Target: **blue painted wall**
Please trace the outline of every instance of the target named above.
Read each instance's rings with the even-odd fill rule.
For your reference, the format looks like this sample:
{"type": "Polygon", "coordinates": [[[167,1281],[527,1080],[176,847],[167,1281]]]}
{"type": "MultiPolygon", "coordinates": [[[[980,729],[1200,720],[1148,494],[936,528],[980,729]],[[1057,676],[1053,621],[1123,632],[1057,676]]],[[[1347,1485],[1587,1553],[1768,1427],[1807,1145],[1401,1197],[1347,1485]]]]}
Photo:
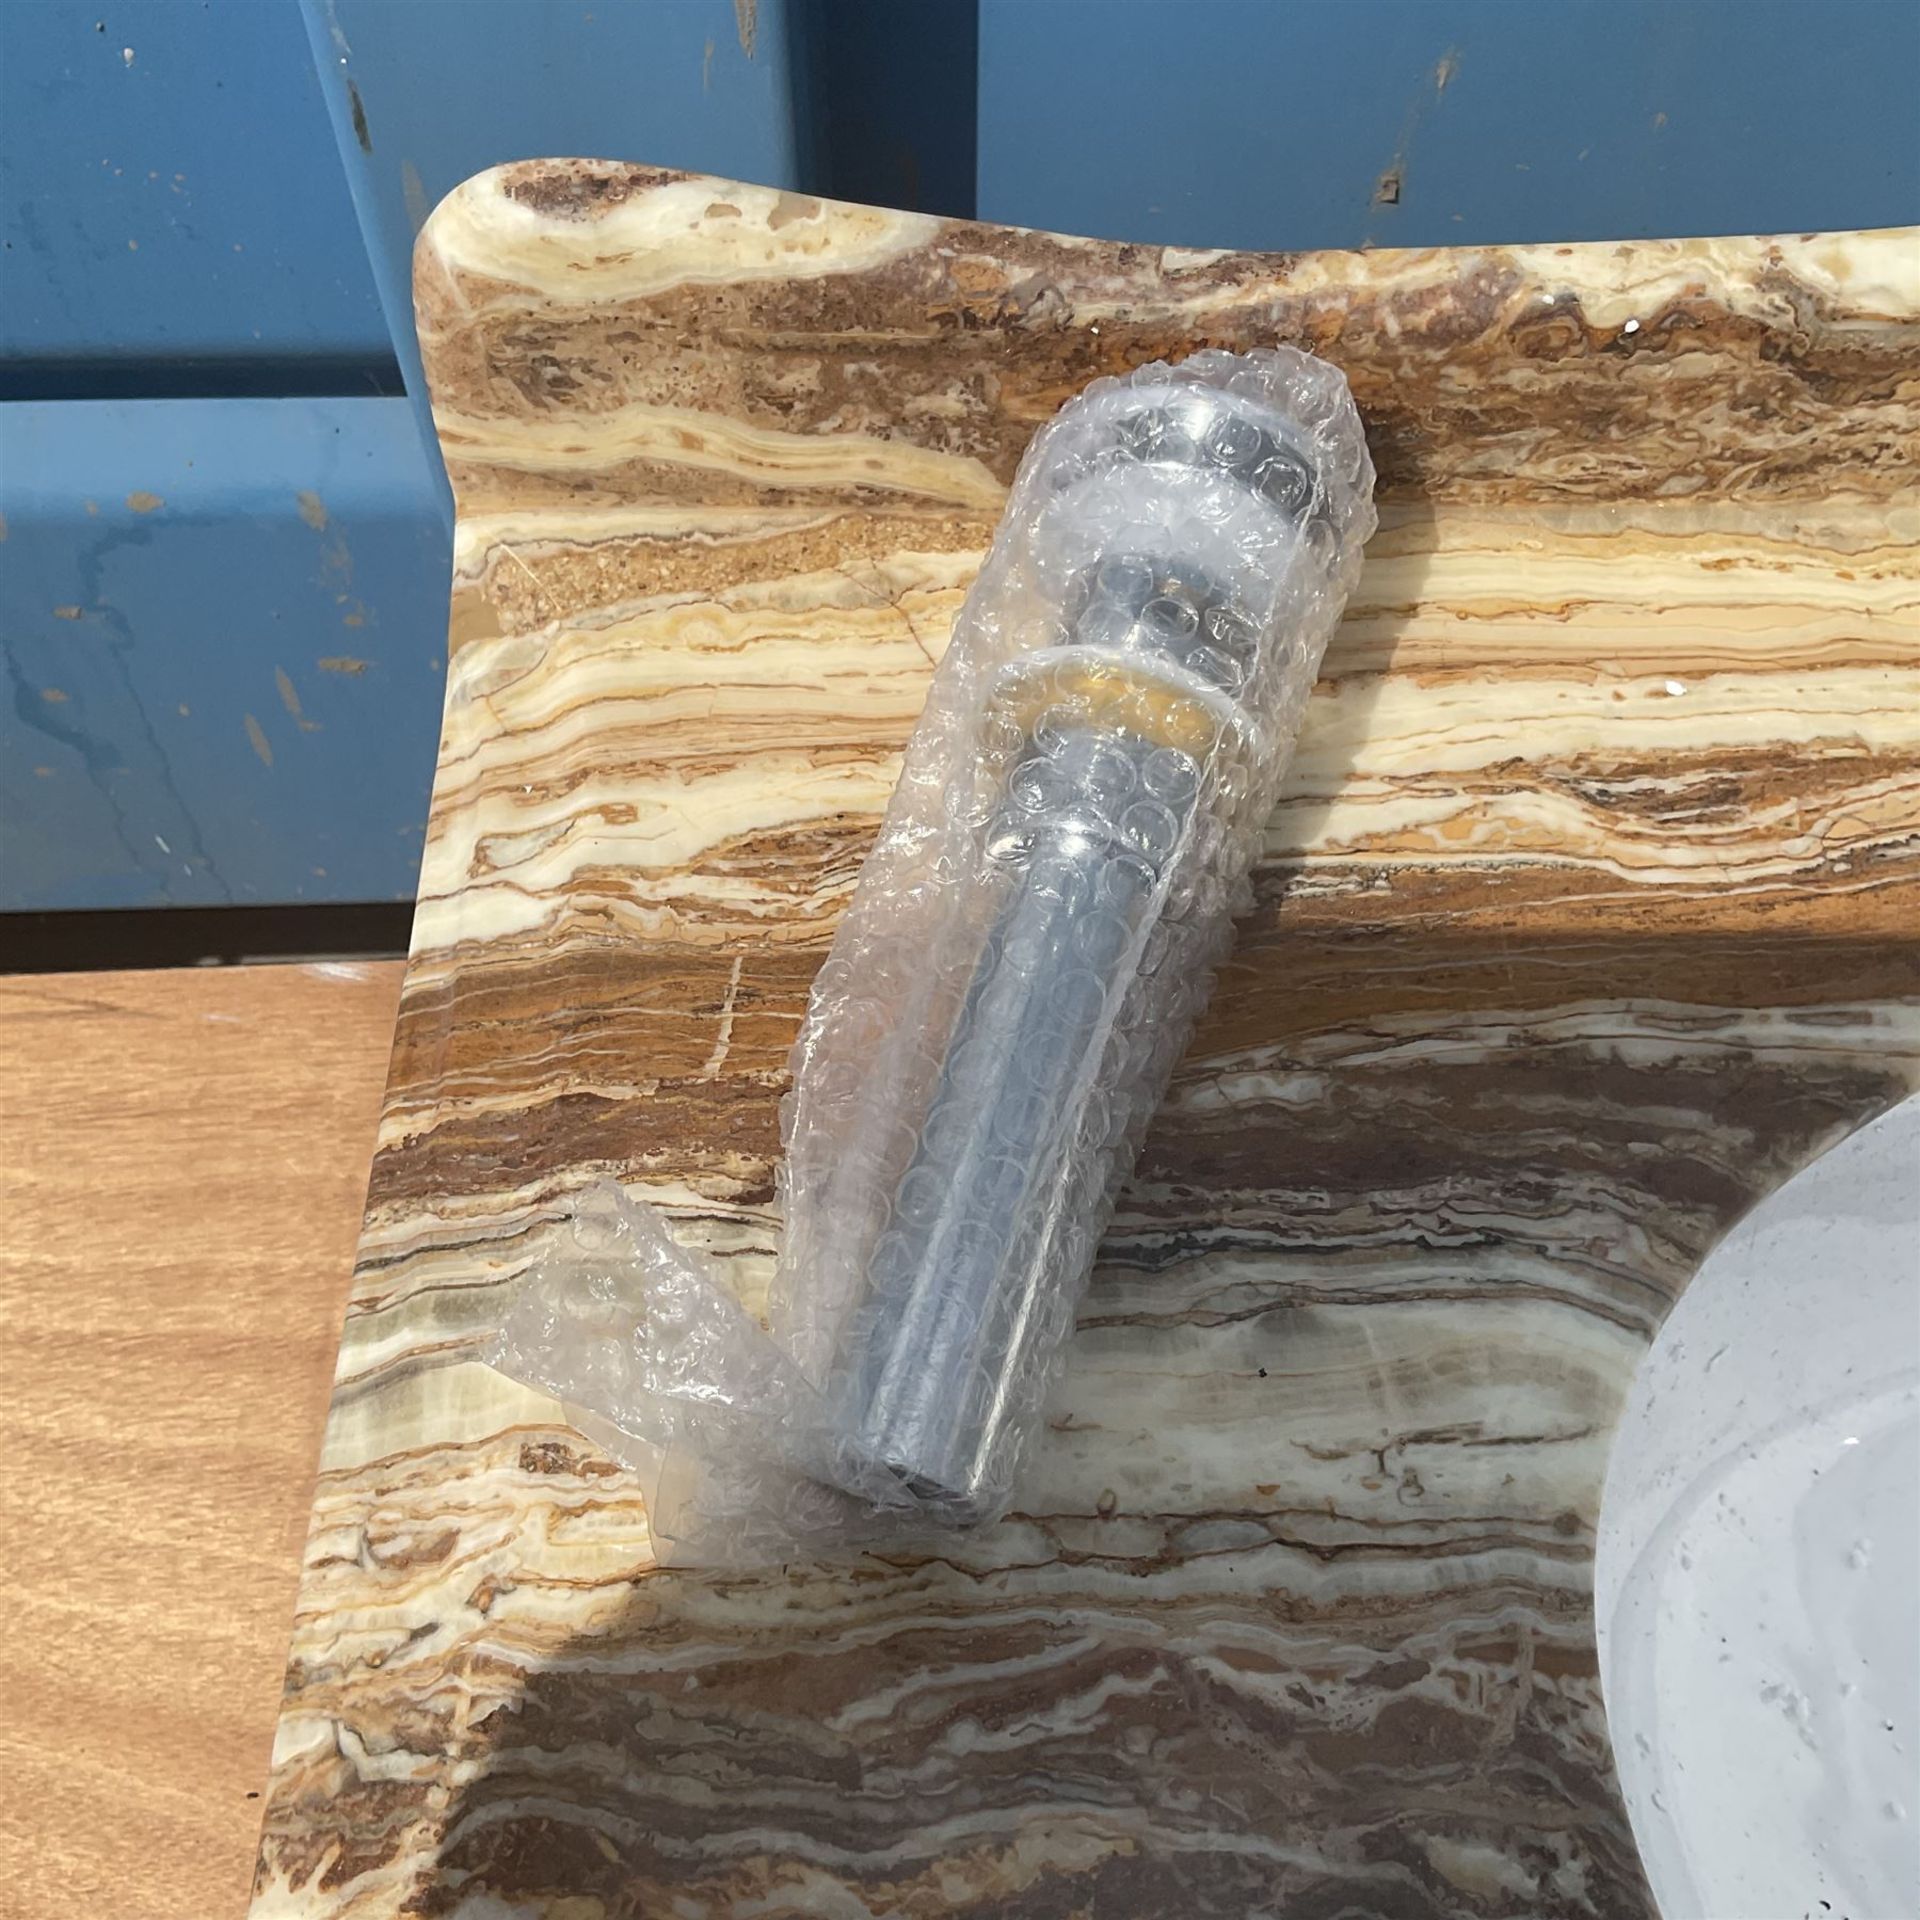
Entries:
{"type": "Polygon", "coordinates": [[[979,217],[1146,242],[1269,249],[1519,242],[1882,226],[1920,219],[1920,5],[1910,0],[1232,0],[980,0],[979,217]]]}
{"type": "Polygon", "coordinates": [[[448,546],[408,402],[397,398],[19,403],[0,409],[0,510],[4,510],[4,685],[0,687],[0,870],[7,907],[62,908],[406,899],[415,885],[442,698],[448,546]]]}
{"type": "Polygon", "coordinates": [[[219,390],[267,363],[307,363],[282,375],[310,387],[318,364],[329,384],[355,383],[392,366],[392,349],[296,4],[289,0],[5,0],[0,6],[0,244],[6,284],[0,303],[0,396],[92,394],[106,381],[147,388],[219,390]]]}
{"type": "Polygon", "coordinates": [[[317,0],[303,12],[296,0],[0,0],[0,265],[0,681],[0,910],[406,899],[414,889],[441,704],[450,544],[449,503],[418,389],[407,274],[413,236],[435,200],[471,173],[505,159],[571,151],[644,158],[797,185],[796,95],[785,9],[712,0],[317,0]]]}
{"type": "Polygon", "coordinates": [[[648,161],[937,211],[1164,243],[1285,249],[1804,229],[1920,222],[1920,0],[757,0],[0,0],[0,909],[402,899],[412,891],[440,710],[450,509],[419,390],[407,271],[413,237],[437,198],[499,160],[568,152],[648,161]]]}

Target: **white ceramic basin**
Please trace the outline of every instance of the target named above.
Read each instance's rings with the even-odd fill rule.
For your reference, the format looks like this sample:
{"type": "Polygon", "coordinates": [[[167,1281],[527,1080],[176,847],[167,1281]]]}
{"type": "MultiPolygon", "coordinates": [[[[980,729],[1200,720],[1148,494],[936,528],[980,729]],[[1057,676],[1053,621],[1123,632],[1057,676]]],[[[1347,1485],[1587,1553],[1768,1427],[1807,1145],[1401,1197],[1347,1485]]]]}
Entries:
{"type": "Polygon", "coordinates": [[[1920,1099],[1858,1133],[1765,1202],[1712,1255],[1672,1315],[1637,1380],[1610,1467],[1601,1527],[1596,1596],[1602,1676],[1627,1804],[1666,1920],[1915,1920],[1920,1913],[1920,1406],[1920,1099]]]}

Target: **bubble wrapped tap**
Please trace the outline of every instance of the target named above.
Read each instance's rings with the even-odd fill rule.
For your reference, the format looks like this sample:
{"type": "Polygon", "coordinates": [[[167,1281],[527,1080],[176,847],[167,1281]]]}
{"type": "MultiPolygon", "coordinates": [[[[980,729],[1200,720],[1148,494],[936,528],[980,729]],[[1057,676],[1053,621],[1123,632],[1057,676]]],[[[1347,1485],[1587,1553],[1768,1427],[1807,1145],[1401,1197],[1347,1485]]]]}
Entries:
{"type": "Polygon", "coordinates": [[[1371,462],[1344,378],[1311,355],[1280,348],[1239,356],[1214,351],[1094,384],[1036,435],[934,681],[887,816],[810,1001],[783,1119],[785,1239],[763,1329],[648,1210],[614,1190],[588,1197],[525,1278],[492,1353],[496,1364],[564,1399],[586,1431],[660,1477],[655,1519],[685,1558],[738,1561],[994,1516],[1005,1509],[1112,1206],[1222,958],[1319,664],[1374,525],[1371,462]]]}

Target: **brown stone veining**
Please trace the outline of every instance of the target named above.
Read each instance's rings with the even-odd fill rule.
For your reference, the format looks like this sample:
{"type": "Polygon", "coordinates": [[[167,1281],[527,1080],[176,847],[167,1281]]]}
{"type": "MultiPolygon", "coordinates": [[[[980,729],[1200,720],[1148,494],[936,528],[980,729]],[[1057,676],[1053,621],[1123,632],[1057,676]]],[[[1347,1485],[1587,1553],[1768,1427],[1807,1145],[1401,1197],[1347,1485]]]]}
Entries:
{"type": "Polygon", "coordinates": [[[939,222],[641,168],[541,161],[482,175],[434,214],[415,264],[423,349],[460,506],[447,709],[416,931],[300,1599],[257,1883],[256,1918],[521,1913],[571,1920],[663,1915],[1642,1916],[1652,1911],[1612,1774],[1594,1650],[1590,1564],[1607,1444],[1637,1358],[1708,1248],[1759,1196],[1920,1079],[1920,500],[1920,247],[1896,234],[1364,255],[1194,254],[939,222]],[[656,1569],[634,1486],[544,1402],[478,1367],[473,1350],[571,1190],[605,1172],[645,1187],[755,1295],[780,1234],[774,1182],[787,1049],[1007,478],[1031,430],[1089,377],[1162,355],[1281,339],[1317,347],[1349,372],[1383,473],[1382,529],[1325,671],[1236,949],[1115,1221],[1019,1512],[947,1554],[719,1577],[656,1569]]]}

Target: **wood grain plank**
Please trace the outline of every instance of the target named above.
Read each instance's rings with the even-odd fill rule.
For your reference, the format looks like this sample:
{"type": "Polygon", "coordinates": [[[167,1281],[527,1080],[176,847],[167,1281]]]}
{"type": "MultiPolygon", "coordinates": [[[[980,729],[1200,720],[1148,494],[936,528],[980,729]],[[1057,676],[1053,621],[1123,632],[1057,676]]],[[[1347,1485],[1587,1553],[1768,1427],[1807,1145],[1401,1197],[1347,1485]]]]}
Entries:
{"type": "Polygon", "coordinates": [[[244,1909],[312,1479],[401,973],[398,962],[56,976],[0,980],[0,1321],[7,1391],[0,1395],[0,1611],[9,1626],[0,1647],[0,1914],[134,1914],[150,1920],[216,1920],[244,1909]]]}

